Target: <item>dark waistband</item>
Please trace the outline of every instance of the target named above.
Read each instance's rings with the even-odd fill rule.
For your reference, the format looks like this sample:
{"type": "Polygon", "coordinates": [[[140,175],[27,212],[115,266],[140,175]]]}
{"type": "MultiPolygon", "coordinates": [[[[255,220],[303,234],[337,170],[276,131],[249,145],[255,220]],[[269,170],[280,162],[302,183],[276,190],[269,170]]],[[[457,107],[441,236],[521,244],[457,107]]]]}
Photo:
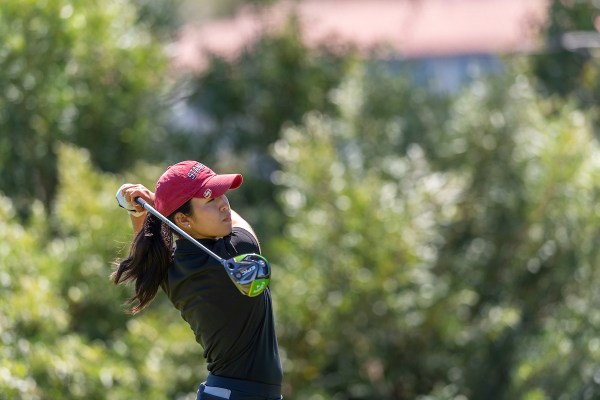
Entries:
{"type": "Polygon", "coordinates": [[[251,381],[223,377],[214,375],[209,373],[205,384],[208,386],[218,387],[238,391],[257,396],[277,398],[281,396],[281,385],[274,385],[251,381]]]}

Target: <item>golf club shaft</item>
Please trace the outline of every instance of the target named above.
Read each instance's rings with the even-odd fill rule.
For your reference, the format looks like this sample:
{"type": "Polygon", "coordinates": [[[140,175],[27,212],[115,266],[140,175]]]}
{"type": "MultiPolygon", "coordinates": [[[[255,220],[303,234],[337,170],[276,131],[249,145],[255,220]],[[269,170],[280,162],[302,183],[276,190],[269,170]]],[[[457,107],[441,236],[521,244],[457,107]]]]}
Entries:
{"type": "Polygon", "coordinates": [[[226,261],[215,253],[203,245],[187,233],[180,228],[175,224],[160,213],[143,199],[138,197],[134,200],[142,206],[149,212],[158,218],[183,237],[187,239],[200,248],[223,265],[226,266],[226,261]]]}

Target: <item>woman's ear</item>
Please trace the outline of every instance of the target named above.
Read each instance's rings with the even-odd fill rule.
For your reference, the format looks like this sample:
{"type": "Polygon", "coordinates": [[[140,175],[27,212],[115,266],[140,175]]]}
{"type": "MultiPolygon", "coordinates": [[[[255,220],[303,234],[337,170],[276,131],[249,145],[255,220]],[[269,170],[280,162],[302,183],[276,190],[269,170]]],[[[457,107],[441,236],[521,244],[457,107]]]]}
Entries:
{"type": "Polygon", "coordinates": [[[175,222],[181,229],[189,227],[190,223],[190,217],[185,214],[181,212],[179,212],[175,215],[174,220],[175,222]]]}

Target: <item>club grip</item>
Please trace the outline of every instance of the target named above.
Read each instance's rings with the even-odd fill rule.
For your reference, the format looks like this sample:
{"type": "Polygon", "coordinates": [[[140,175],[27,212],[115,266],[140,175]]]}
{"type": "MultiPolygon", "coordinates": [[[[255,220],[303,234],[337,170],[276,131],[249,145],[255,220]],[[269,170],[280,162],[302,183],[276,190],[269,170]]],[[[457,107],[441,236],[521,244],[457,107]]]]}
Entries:
{"type": "Polygon", "coordinates": [[[136,203],[137,203],[143,207],[146,208],[146,206],[144,205],[148,204],[147,202],[140,197],[137,197],[134,199],[136,203]]]}

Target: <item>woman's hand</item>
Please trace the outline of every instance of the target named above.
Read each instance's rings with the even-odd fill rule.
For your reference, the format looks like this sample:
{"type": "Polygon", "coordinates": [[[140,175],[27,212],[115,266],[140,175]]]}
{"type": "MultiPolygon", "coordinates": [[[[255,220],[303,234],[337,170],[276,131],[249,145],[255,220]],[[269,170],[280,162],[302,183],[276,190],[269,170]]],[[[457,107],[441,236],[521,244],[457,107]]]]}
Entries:
{"type": "Polygon", "coordinates": [[[144,186],[140,184],[135,184],[125,183],[117,190],[117,200],[120,206],[126,209],[130,215],[131,220],[134,231],[136,234],[142,228],[144,220],[147,215],[147,211],[139,204],[135,200],[138,196],[154,207],[154,193],[149,190],[144,186]]]}
{"type": "Polygon", "coordinates": [[[119,190],[128,204],[136,212],[146,212],[146,210],[139,204],[134,200],[138,197],[140,197],[152,206],[154,206],[154,193],[149,190],[144,186],[140,184],[130,184],[128,183],[121,186],[119,190]]]}

